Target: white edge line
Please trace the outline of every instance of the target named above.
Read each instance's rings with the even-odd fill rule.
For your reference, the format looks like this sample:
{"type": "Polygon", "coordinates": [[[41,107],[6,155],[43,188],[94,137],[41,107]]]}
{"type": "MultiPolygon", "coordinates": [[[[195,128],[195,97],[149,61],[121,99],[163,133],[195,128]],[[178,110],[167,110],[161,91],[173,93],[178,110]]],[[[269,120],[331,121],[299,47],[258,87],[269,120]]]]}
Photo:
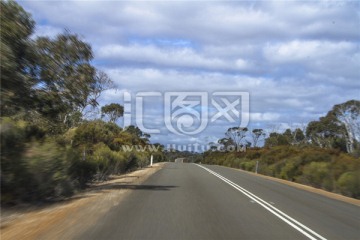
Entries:
{"type": "MultiPolygon", "coordinates": [[[[214,173],[216,174],[230,182],[235,185],[242,190],[253,196],[253,197],[258,199],[258,200],[262,202],[277,212],[287,218],[291,221],[305,229],[309,232],[321,239],[324,240],[326,240],[327,239],[318,234],[314,231],[307,227],[291,217],[286,214],[280,210],[273,206],[268,203],[254,194],[236,184],[232,182],[224,177],[220,175],[215,172],[214,173]]],[[[214,172],[211,170],[210,170],[210,171],[214,172]]]]}
{"type": "Polygon", "coordinates": [[[203,166],[196,164],[198,166],[202,168],[230,185],[251,199],[282,220],[309,238],[313,240],[316,240],[316,238],[308,233],[309,232],[316,236],[317,237],[323,240],[327,239],[323,237],[317,233],[286,214],[280,210],[276,208],[254,194],[234,183],[228,179],[213,171],[203,166]],[[307,230],[308,232],[304,231],[307,230]],[[300,228],[302,227],[303,229],[300,228]]]}

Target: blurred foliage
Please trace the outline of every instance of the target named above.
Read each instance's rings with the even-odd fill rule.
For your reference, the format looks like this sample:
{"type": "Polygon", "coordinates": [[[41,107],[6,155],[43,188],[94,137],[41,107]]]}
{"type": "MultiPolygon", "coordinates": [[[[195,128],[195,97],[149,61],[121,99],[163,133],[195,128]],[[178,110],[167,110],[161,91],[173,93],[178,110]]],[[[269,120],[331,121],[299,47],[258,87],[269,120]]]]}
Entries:
{"type": "MultiPolygon", "coordinates": [[[[149,136],[133,125],[124,130],[114,123],[123,113],[123,107],[118,104],[112,104],[102,107],[102,113],[109,116],[109,122],[98,120],[87,121],[86,115],[99,108],[97,100],[102,92],[113,87],[113,83],[108,76],[91,65],[93,55],[91,47],[78,36],[67,31],[52,38],[46,37],[30,38],[35,24],[30,15],[15,1],[1,1],[1,49],[1,117],[0,122],[1,144],[1,202],[5,204],[17,204],[23,202],[39,202],[71,196],[75,192],[87,186],[89,182],[107,180],[111,174],[119,174],[149,165],[150,155],[154,154],[154,162],[166,160],[161,150],[153,153],[150,148],[135,149],[122,147],[137,145],[144,146],[149,143],[149,136]]],[[[158,146],[160,150],[164,146],[158,146]]]]}
{"type": "Polygon", "coordinates": [[[134,146],[132,142],[143,142],[142,138],[137,139],[132,135],[124,131],[114,123],[99,120],[93,121],[86,121],[77,127],[70,129],[62,135],[48,135],[28,122],[9,118],[2,118],[0,126],[1,134],[1,187],[3,203],[14,204],[24,201],[31,202],[55,199],[69,196],[77,190],[86,187],[90,181],[106,181],[111,174],[119,174],[134,170],[149,165],[150,155],[154,155],[154,162],[166,161],[166,156],[162,153],[163,146],[159,145],[152,148],[144,148],[139,151],[135,148],[123,149],[122,146],[134,146]],[[152,153],[151,149],[158,149],[152,153]]]}
{"type": "Polygon", "coordinates": [[[1,54],[1,108],[2,114],[13,114],[20,109],[21,105],[30,103],[31,87],[35,82],[31,75],[27,73],[34,60],[34,52],[31,46],[33,41],[30,41],[30,37],[33,32],[36,23],[31,18],[29,13],[25,12],[23,8],[13,1],[1,1],[0,4],[0,34],[1,44],[0,48],[1,54]],[[17,105],[11,104],[15,101],[22,104],[17,105]]]}

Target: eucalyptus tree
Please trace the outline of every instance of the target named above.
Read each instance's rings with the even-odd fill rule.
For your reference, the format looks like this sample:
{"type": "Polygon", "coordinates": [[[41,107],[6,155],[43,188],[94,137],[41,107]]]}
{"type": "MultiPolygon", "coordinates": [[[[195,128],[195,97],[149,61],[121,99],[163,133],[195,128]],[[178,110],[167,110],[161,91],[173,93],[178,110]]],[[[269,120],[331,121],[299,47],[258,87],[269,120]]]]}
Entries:
{"type": "Polygon", "coordinates": [[[110,122],[116,122],[119,118],[123,116],[124,111],[124,107],[119,104],[115,103],[111,103],[111,104],[106,105],[101,108],[101,114],[102,118],[108,118],[110,122]]]}
{"type": "Polygon", "coordinates": [[[20,5],[13,1],[1,1],[0,4],[0,36],[1,44],[0,48],[1,52],[0,56],[1,74],[1,112],[3,116],[16,114],[22,107],[30,102],[31,89],[34,84],[34,80],[29,73],[33,60],[32,44],[30,37],[33,32],[35,24],[30,14],[25,11],[20,5]]]}
{"type": "Polygon", "coordinates": [[[248,128],[234,127],[232,127],[227,130],[225,134],[227,138],[231,139],[235,146],[237,147],[241,147],[244,143],[245,137],[247,136],[248,128]]]}

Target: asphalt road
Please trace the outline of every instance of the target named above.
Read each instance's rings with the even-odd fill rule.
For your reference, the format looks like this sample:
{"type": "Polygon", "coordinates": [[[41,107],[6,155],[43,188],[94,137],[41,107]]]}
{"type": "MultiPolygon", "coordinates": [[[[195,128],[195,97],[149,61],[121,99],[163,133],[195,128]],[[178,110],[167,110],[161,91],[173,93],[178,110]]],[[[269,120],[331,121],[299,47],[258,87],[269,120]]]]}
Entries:
{"type": "Polygon", "coordinates": [[[309,239],[360,239],[360,207],[323,196],[236,170],[218,166],[198,165],[186,163],[168,163],[141,185],[133,187],[134,191],[121,201],[119,205],[115,206],[87,232],[81,234],[77,239],[207,239],[309,239]]]}

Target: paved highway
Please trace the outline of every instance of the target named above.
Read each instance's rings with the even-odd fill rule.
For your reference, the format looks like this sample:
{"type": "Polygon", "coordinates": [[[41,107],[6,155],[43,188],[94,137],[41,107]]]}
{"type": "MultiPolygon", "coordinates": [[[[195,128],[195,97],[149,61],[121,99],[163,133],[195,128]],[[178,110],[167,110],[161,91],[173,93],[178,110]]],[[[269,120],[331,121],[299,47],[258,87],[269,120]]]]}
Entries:
{"type": "Polygon", "coordinates": [[[132,187],[133,191],[118,205],[113,207],[97,224],[76,239],[207,239],[307,239],[360,239],[360,207],[323,196],[250,174],[232,169],[218,166],[200,165],[185,163],[168,163],[140,186],[132,187]]]}

